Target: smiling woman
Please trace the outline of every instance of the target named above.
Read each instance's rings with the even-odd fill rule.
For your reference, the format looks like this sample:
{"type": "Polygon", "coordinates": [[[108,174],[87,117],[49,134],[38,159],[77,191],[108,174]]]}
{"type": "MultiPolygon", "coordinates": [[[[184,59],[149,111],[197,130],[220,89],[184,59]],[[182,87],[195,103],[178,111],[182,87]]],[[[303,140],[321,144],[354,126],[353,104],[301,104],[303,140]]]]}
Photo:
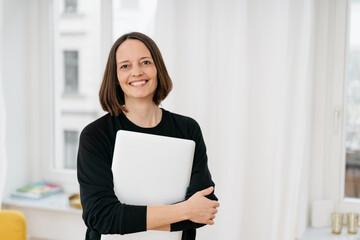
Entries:
{"type": "Polygon", "coordinates": [[[138,100],[148,102],[152,102],[152,98],[154,94],[157,87],[157,71],[152,58],[150,52],[142,42],[138,40],[128,40],[121,44],[118,48],[116,52],[117,71],[117,75],[119,83],[121,88],[124,92],[125,101],[127,105],[132,102],[138,100]]]}
{"type": "Polygon", "coordinates": [[[170,231],[182,231],[182,240],[195,240],[196,229],[205,225],[213,225],[219,204],[214,193],[214,186],[208,166],[206,149],[200,128],[196,121],[191,118],[172,113],[159,107],[160,102],[165,99],[172,88],[172,82],[168,74],[160,52],[153,40],[141,33],[134,32],[123,35],[116,41],[110,51],[99,95],[102,108],[110,113],[87,125],[81,133],[78,157],[78,173],[83,211],[83,218],[87,226],[86,239],[99,239],[104,234],[125,234],[141,232],[147,230],[170,231]],[[129,205],[117,198],[114,192],[114,184],[111,168],[116,134],[118,130],[123,130],[193,140],[196,144],[189,186],[182,202],[161,206],[149,206],[129,205]]]}
{"type": "Polygon", "coordinates": [[[151,85],[155,85],[156,90],[152,98],[153,102],[158,106],[162,100],[164,100],[172,88],[172,83],[167,71],[161,54],[158,48],[151,38],[145,38],[143,34],[133,33],[131,34],[125,34],[116,41],[110,51],[109,56],[104,75],[104,80],[100,89],[100,102],[103,109],[113,115],[119,115],[121,111],[127,112],[125,105],[125,96],[123,87],[128,89],[126,85],[121,86],[124,82],[130,79],[124,80],[125,77],[129,78],[131,73],[131,81],[136,85],[140,83],[134,83],[138,80],[142,80],[143,71],[149,74],[150,79],[145,80],[151,80],[151,85]],[[157,76],[157,81],[153,81],[154,76],[157,76]],[[140,71],[140,79],[139,76],[139,72],[133,72],[136,71],[140,71]],[[155,72],[150,73],[150,69],[155,72]]]}

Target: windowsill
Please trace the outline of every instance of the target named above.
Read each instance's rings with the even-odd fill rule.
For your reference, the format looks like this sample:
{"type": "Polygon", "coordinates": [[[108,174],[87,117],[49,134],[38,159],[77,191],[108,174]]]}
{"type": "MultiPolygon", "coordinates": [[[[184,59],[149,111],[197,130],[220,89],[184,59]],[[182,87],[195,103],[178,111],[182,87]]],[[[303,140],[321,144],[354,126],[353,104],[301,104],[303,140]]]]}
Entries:
{"type": "Polygon", "coordinates": [[[4,208],[9,207],[18,207],[35,209],[44,210],[57,211],[61,212],[70,213],[81,214],[82,210],[81,209],[77,209],[69,205],[69,197],[71,194],[64,193],[60,193],[41,199],[26,199],[16,198],[8,197],[10,198],[5,198],[2,203],[4,206],[4,208]]]}
{"type": "Polygon", "coordinates": [[[65,239],[84,239],[86,228],[81,216],[82,210],[73,208],[69,205],[68,198],[71,194],[63,193],[58,194],[37,200],[28,199],[12,198],[10,197],[3,200],[3,209],[8,209],[20,211],[25,215],[27,224],[27,235],[31,237],[29,239],[65,239]]]}
{"type": "Polygon", "coordinates": [[[304,233],[300,239],[301,240],[358,240],[359,238],[359,228],[358,230],[358,234],[348,234],[347,232],[347,228],[345,225],[342,230],[342,233],[338,235],[334,234],[331,233],[331,227],[317,228],[308,228],[304,233]]]}

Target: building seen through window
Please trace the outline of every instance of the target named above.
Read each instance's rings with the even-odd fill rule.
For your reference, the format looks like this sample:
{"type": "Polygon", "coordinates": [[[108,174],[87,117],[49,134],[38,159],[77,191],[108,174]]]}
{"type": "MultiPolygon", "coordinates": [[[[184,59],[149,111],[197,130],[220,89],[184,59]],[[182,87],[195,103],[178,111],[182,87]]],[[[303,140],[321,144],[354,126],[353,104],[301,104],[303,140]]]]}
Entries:
{"type": "Polygon", "coordinates": [[[65,84],[64,93],[77,93],[78,91],[78,51],[64,51],[64,82],[65,84]]]}
{"type": "Polygon", "coordinates": [[[72,131],[64,130],[64,167],[67,169],[75,169],[76,167],[76,162],[73,160],[77,158],[77,148],[79,141],[78,142],[79,134],[77,131],[72,131]]]}
{"type": "Polygon", "coordinates": [[[106,60],[102,60],[102,55],[107,55],[111,49],[101,49],[103,28],[110,28],[112,36],[107,36],[114,41],[123,34],[130,31],[139,31],[152,36],[153,32],[157,0],[111,0],[112,12],[107,13],[112,15],[112,24],[103,24],[102,9],[104,2],[100,0],[54,0],[54,12],[53,16],[54,28],[54,66],[53,81],[54,103],[54,160],[53,164],[55,170],[75,172],[76,166],[79,135],[85,126],[104,114],[99,104],[98,95],[106,60]],[[77,13],[75,14],[63,14],[65,13],[77,13]]]}
{"type": "Polygon", "coordinates": [[[98,102],[98,91],[101,81],[102,65],[100,61],[101,57],[101,0],[54,0],[54,28],[54,66],[53,81],[54,103],[53,114],[54,112],[54,160],[53,165],[55,170],[75,171],[76,167],[78,144],[79,136],[83,128],[89,123],[100,117],[103,113],[98,102]],[[76,15],[63,13],[77,13],[76,15]]]}
{"type": "Polygon", "coordinates": [[[77,0],[64,0],[64,12],[67,13],[76,13],[77,11],[77,0]]]}
{"type": "Polygon", "coordinates": [[[345,188],[345,197],[360,198],[360,27],[360,1],[351,0],[350,11],[349,46],[347,72],[346,96],[345,139],[346,161],[345,188]]]}

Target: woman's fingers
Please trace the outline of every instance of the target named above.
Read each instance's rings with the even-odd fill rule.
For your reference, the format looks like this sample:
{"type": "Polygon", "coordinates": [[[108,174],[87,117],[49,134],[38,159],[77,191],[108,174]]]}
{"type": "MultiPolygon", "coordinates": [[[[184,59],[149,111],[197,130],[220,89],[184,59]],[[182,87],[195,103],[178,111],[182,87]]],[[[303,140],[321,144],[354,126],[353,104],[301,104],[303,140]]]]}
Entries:
{"type": "Polygon", "coordinates": [[[215,215],[218,211],[215,207],[213,210],[213,214],[215,215]]]}
{"type": "Polygon", "coordinates": [[[211,202],[212,207],[217,208],[220,206],[219,202],[214,200],[210,200],[211,202]]]}

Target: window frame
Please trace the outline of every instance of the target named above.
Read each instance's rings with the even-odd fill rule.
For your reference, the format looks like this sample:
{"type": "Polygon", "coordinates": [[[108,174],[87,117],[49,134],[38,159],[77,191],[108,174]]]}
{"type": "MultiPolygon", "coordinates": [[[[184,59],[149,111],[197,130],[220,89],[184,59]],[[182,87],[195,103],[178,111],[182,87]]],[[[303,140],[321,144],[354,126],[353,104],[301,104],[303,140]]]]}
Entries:
{"type": "Polygon", "coordinates": [[[339,204],[339,208],[344,212],[356,211],[359,212],[360,210],[360,199],[353,198],[349,198],[345,197],[345,186],[346,164],[346,150],[345,146],[346,128],[345,113],[346,107],[346,103],[347,95],[346,97],[347,85],[347,73],[349,53],[350,48],[349,44],[350,40],[349,41],[350,31],[350,23],[351,5],[351,1],[347,0],[346,13],[347,13],[346,20],[346,38],[344,46],[345,50],[345,60],[343,61],[344,67],[343,66],[344,71],[343,78],[343,87],[342,95],[344,106],[343,104],[344,114],[344,120],[342,126],[343,132],[342,130],[341,159],[341,165],[342,169],[341,174],[341,191],[339,204]]]}
{"type": "Polygon", "coordinates": [[[327,76],[328,82],[328,92],[326,98],[330,100],[326,105],[326,116],[325,121],[330,119],[331,121],[323,122],[325,131],[323,135],[324,139],[320,140],[324,143],[323,156],[323,198],[328,198],[334,200],[335,204],[335,211],[345,212],[360,212],[360,199],[350,198],[345,197],[346,152],[345,145],[346,123],[345,119],[346,109],[347,63],[348,58],[349,42],[350,10],[351,0],[342,1],[336,0],[330,5],[329,12],[329,17],[328,48],[327,76]]]}
{"type": "MultiPolygon", "coordinates": [[[[31,81],[27,81],[27,88],[29,89],[27,106],[29,110],[31,118],[26,123],[29,133],[27,153],[29,153],[29,161],[31,162],[30,181],[47,181],[53,183],[60,184],[63,188],[65,192],[78,192],[79,190],[76,174],[76,170],[58,169],[54,168],[55,156],[55,136],[60,136],[60,141],[63,141],[63,132],[55,134],[55,120],[56,118],[54,108],[55,100],[54,96],[55,92],[53,88],[58,87],[63,88],[62,82],[55,83],[54,78],[54,60],[55,54],[61,54],[54,51],[54,46],[57,44],[54,35],[55,27],[53,15],[54,8],[58,0],[41,0],[39,1],[31,1],[29,15],[30,19],[29,23],[30,29],[34,32],[30,40],[29,55],[31,60],[28,65],[29,74],[31,81]]],[[[100,43],[101,69],[105,68],[108,51],[112,44],[112,18],[111,14],[112,0],[101,0],[101,17],[100,21],[101,35],[100,43]]],[[[56,91],[61,95],[64,91],[56,91]]],[[[81,52],[79,52],[79,59],[81,56],[81,52]]],[[[58,55],[57,59],[62,59],[58,55]]],[[[69,130],[79,130],[75,128],[69,130]]]]}

